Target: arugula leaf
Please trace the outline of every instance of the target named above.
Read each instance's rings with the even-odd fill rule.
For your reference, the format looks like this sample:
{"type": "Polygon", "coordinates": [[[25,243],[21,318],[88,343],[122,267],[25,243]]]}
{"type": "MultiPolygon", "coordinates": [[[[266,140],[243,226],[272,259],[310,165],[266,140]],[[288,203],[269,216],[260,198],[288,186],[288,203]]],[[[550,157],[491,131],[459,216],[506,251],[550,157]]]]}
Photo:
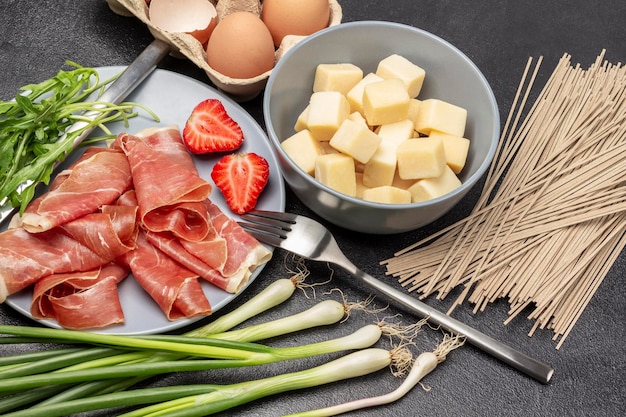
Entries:
{"type": "MultiPolygon", "coordinates": [[[[0,208],[19,207],[22,213],[35,194],[35,188],[39,183],[48,184],[56,166],[66,158],[74,149],[74,141],[86,129],[91,126],[100,127],[105,133],[110,133],[104,124],[121,121],[127,125],[129,118],[136,116],[136,107],[141,107],[158,121],[158,117],[148,109],[136,103],[123,103],[117,104],[86,100],[96,91],[102,92],[116,77],[104,81],[100,80],[97,71],[68,61],[69,70],[59,70],[56,75],[40,83],[24,85],[11,101],[0,101],[0,208]],[[96,110],[98,114],[94,121],[81,128],[69,130],[76,120],[81,120],[81,113],[96,110]]],[[[111,135],[89,140],[89,144],[106,139],[110,139],[111,135]]]]}

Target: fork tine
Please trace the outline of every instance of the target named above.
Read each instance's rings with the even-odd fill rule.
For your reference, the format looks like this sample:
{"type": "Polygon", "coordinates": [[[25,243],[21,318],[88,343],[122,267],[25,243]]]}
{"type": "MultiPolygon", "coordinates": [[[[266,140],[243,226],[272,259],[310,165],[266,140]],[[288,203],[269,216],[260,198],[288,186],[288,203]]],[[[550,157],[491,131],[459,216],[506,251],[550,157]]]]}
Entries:
{"type": "Polygon", "coordinates": [[[260,242],[273,246],[282,246],[282,242],[287,238],[287,234],[295,223],[296,216],[288,213],[284,213],[258,210],[254,210],[239,217],[244,220],[238,223],[249,233],[260,242]]]}
{"type": "Polygon", "coordinates": [[[255,225],[251,223],[243,222],[238,223],[253,237],[261,243],[269,245],[275,247],[281,247],[282,242],[286,236],[281,236],[276,234],[272,231],[268,232],[266,231],[260,230],[259,225],[255,225]]]}
{"type": "MultiPolygon", "coordinates": [[[[295,224],[297,217],[297,215],[290,213],[269,211],[263,210],[253,210],[241,216],[247,220],[259,222],[265,222],[265,220],[274,220],[278,222],[282,222],[288,224],[295,224]]],[[[287,225],[280,227],[289,227],[287,225]]]]}

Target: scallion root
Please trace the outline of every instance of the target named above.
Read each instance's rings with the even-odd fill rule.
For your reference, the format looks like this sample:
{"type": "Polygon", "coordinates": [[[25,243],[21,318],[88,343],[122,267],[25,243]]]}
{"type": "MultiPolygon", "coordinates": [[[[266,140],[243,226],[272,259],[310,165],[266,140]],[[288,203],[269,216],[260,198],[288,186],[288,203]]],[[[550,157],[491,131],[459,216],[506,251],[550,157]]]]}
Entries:
{"type": "MultiPolygon", "coordinates": [[[[362,409],[388,404],[400,399],[405,395],[428,374],[435,369],[437,365],[445,360],[448,353],[464,344],[465,338],[457,336],[451,336],[446,334],[442,342],[438,345],[434,351],[421,353],[413,362],[411,369],[403,383],[395,390],[389,393],[380,396],[361,399],[320,409],[292,414],[283,417],[327,417],[362,409]]],[[[407,365],[406,348],[401,348],[395,352],[397,364],[394,373],[397,375],[403,374],[404,370],[407,365]]]]}

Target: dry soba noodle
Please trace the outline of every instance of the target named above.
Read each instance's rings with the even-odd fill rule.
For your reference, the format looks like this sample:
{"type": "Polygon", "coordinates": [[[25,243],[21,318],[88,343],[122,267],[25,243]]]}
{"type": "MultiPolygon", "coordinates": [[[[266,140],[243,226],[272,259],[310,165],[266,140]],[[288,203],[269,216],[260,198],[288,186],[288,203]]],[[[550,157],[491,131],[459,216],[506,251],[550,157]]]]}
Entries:
{"type": "Polygon", "coordinates": [[[500,298],[507,298],[510,306],[508,322],[524,311],[530,310],[528,318],[535,321],[530,336],[539,328],[552,329],[559,349],[626,243],[626,72],[624,66],[606,63],[603,52],[587,70],[572,65],[568,54],[562,57],[531,108],[524,115],[524,109],[541,63],[541,57],[530,75],[532,58],[528,62],[477,205],[469,216],[436,234],[401,251],[381,263],[386,265],[387,274],[394,276],[409,292],[419,292],[424,298],[434,293],[440,300],[457,287],[463,289],[449,312],[466,300],[474,305],[474,312],[481,311],[490,303],[500,298]]]}

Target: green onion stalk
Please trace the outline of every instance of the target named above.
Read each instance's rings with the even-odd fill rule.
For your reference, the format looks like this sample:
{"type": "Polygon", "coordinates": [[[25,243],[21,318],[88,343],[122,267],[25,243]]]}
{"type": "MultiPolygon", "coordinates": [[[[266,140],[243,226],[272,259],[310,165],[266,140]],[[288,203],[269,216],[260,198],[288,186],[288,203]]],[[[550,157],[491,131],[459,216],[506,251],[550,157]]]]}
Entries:
{"type": "Polygon", "coordinates": [[[364,375],[378,371],[390,365],[392,361],[392,353],[382,348],[366,348],[346,355],[317,367],[296,372],[278,375],[258,380],[248,381],[227,385],[206,384],[138,389],[73,400],[40,407],[36,407],[7,414],[4,417],[51,417],[116,407],[124,407],[153,404],[122,415],[123,417],[172,416],[186,417],[211,415],[268,396],[289,391],[317,386],[364,375]]]}
{"type": "MultiPolygon", "coordinates": [[[[344,305],[332,300],[322,301],[306,311],[288,317],[233,331],[234,337],[227,330],[287,300],[303,277],[299,274],[292,278],[276,280],[261,292],[237,309],[200,328],[179,336],[158,335],[129,337],[104,335],[64,330],[1,326],[0,333],[9,334],[0,338],[0,342],[10,343],[13,336],[20,340],[54,340],[58,343],[98,343],[98,348],[58,349],[55,354],[43,353],[20,355],[0,359],[0,366],[6,365],[6,369],[0,369],[0,383],[5,385],[0,391],[19,393],[0,402],[0,412],[5,412],[41,400],[36,406],[44,406],[74,399],[124,390],[154,375],[172,371],[207,369],[229,366],[246,366],[307,355],[320,354],[340,347],[337,341],[322,342],[322,345],[310,345],[309,350],[300,348],[274,351],[270,357],[263,356],[264,349],[275,349],[249,343],[317,326],[338,323],[344,316],[344,305]],[[220,351],[229,362],[188,360],[208,353],[212,356],[220,351]],[[220,350],[233,347],[244,352],[231,352],[220,350]],[[56,384],[54,391],[50,385],[52,380],[56,384]],[[3,382],[9,378],[15,378],[10,382],[3,382]],[[87,355],[94,355],[88,360],[87,355]]],[[[374,337],[379,338],[381,330],[378,326],[369,326],[374,337]]],[[[354,336],[361,344],[369,338],[358,335],[354,336]]],[[[346,349],[355,348],[348,343],[346,349]]]]}

